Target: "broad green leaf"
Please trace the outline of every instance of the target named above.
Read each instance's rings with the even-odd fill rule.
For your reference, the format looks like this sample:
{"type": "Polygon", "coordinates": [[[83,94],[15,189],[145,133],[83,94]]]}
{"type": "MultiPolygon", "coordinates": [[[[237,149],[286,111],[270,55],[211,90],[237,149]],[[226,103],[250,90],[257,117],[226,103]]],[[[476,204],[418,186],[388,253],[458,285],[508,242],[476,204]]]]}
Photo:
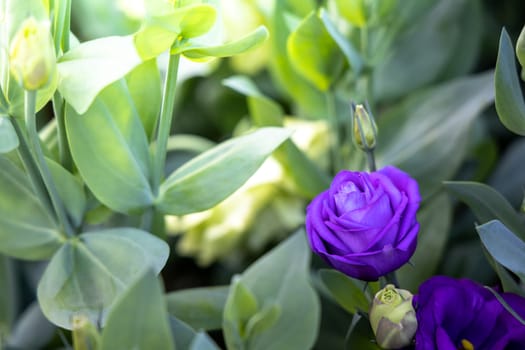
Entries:
{"type": "Polygon", "coordinates": [[[195,329],[212,330],[221,328],[223,311],[229,291],[229,286],[195,288],[172,292],[166,295],[168,312],[195,329]]]}
{"type": "MultiPolygon", "coordinates": [[[[274,156],[281,164],[287,174],[292,178],[294,183],[301,194],[308,198],[312,198],[329,186],[330,181],[329,177],[306,156],[291,140],[287,140],[275,151],[274,156]]],[[[260,127],[269,126],[283,126],[284,112],[280,105],[263,95],[252,82],[247,77],[237,76],[223,80],[224,85],[246,95],[250,114],[255,124],[260,127]]]]}
{"type": "Polygon", "coordinates": [[[172,49],[171,54],[181,53],[186,57],[193,60],[201,60],[216,57],[227,57],[246,52],[256,47],[261,44],[267,39],[269,35],[268,31],[264,26],[260,26],[250,33],[234,41],[226,43],[221,45],[213,46],[204,45],[200,44],[196,41],[186,45],[177,45],[172,49]]]}
{"type": "Polygon", "coordinates": [[[327,12],[321,8],[320,17],[327,31],[331,36],[338,46],[344,55],[348,64],[353,70],[355,75],[358,76],[363,68],[364,63],[362,58],[360,54],[353,45],[351,41],[342,34],[337,27],[330,18],[327,12]]]}
{"type": "Polygon", "coordinates": [[[66,170],[61,165],[50,159],[46,159],[49,169],[54,180],[57,185],[57,192],[63,202],[66,209],[73,220],[76,227],[81,225],[86,207],[87,202],[82,182],[77,178],[66,170]]]}
{"type": "MultiPolygon", "coordinates": [[[[229,312],[228,306],[235,294],[231,289],[225,310],[224,331],[227,344],[231,344],[235,340],[240,338],[245,349],[306,349],[312,347],[317,337],[320,318],[320,309],[318,297],[310,284],[308,271],[310,254],[304,235],[304,231],[301,230],[252,264],[241,276],[237,283],[254,295],[257,301],[258,311],[254,313],[244,326],[257,323],[257,319],[263,320],[259,331],[247,334],[247,338],[243,339],[243,335],[235,332],[236,327],[232,326],[231,322],[240,321],[226,318],[229,312]],[[296,318],[300,314],[300,323],[296,318]]],[[[240,347],[228,347],[234,349],[240,347]]]]}
{"type": "Polygon", "coordinates": [[[221,144],[198,156],[182,166],[169,176],[161,186],[159,196],[156,201],[156,206],[161,212],[174,215],[182,215],[205,210],[217,204],[231,194],[244,183],[245,183],[271,153],[290,136],[290,132],[281,128],[262,128],[250,134],[232,139],[221,144]]]}
{"type": "Polygon", "coordinates": [[[131,71],[126,77],[126,83],[137,112],[142,122],[145,132],[149,139],[153,134],[156,122],[160,110],[161,100],[161,79],[159,70],[157,66],[156,60],[150,60],[143,63],[131,71]]]}
{"type": "Polygon", "coordinates": [[[105,324],[108,311],[114,304],[116,299],[134,283],[137,276],[147,268],[152,268],[157,274],[165,264],[169,253],[169,247],[165,242],[147,232],[132,228],[117,228],[84,233],[76,238],[69,240],[52,258],[43,275],[37,290],[38,299],[44,313],[49,320],[60,327],[71,329],[72,316],[80,314],[88,318],[92,324],[105,324]]]}
{"type": "Polygon", "coordinates": [[[521,219],[515,210],[500,193],[488,186],[480,183],[470,182],[445,182],[446,189],[468,205],[482,224],[495,219],[499,220],[521,238],[525,240],[525,230],[521,219]]]}
{"type": "Polygon", "coordinates": [[[498,220],[493,220],[481,225],[477,226],[476,229],[477,230],[482,242],[487,250],[496,261],[513,272],[520,277],[522,281],[525,281],[525,242],[517,236],[498,220]]]}
{"type": "Polygon", "coordinates": [[[147,269],[116,301],[108,315],[107,322],[102,334],[102,343],[101,350],[135,349],[140,350],[161,349],[174,350],[175,346],[173,337],[170,330],[166,308],[163,296],[163,291],[160,282],[152,270],[147,269]]]}
{"type": "Polygon", "coordinates": [[[67,106],[65,123],[72,155],[82,177],[88,187],[101,202],[117,212],[128,212],[140,209],[149,205],[153,202],[153,195],[148,181],[149,177],[150,161],[146,136],[132,98],[124,83],[119,81],[106,88],[102,94],[94,102],[84,115],[77,114],[73,108],[67,106]]]}
{"type": "Polygon", "coordinates": [[[36,260],[49,258],[58,250],[65,240],[63,233],[59,231],[55,221],[33,192],[31,184],[25,174],[4,156],[0,156],[0,212],[0,252],[7,255],[23,259],[36,260]]]}
{"type": "Polygon", "coordinates": [[[224,308],[223,319],[223,331],[225,335],[228,348],[235,349],[240,349],[244,348],[244,343],[250,334],[247,332],[248,328],[247,326],[250,320],[258,314],[259,306],[257,299],[253,293],[241,282],[239,278],[235,278],[232,283],[228,297],[224,308]]]}
{"type": "Polygon", "coordinates": [[[190,346],[189,350],[217,350],[219,349],[213,342],[206,333],[202,332],[199,332],[195,338],[193,340],[190,346]]]}
{"type": "Polygon", "coordinates": [[[69,51],[60,58],[57,68],[59,75],[58,89],[67,102],[72,106],[78,114],[84,114],[93,102],[96,96],[107,86],[123,77],[142,62],[135,46],[133,36],[114,36],[94,40],[83,43],[69,51]]]}
{"type": "Polygon", "coordinates": [[[435,272],[442,258],[450,229],[452,216],[452,207],[449,198],[444,194],[440,194],[426,202],[418,214],[418,220],[420,224],[420,231],[418,235],[418,241],[417,248],[414,254],[410,259],[410,264],[407,264],[397,270],[397,276],[400,286],[415,293],[421,283],[432,276],[435,272]]]}
{"type": "Polygon", "coordinates": [[[19,295],[18,290],[18,282],[17,284],[13,261],[5,255],[0,254],[0,339],[6,339],[11,331],[12,325],[15,320],[18,304],[17,296],[19,295]]]}
{"type": "Polygon", "coordinates": [[[488,251],[484,246],[483,248],[483,252],[487,260],[498,276],[501,285],[504,292],[509,292],[524,296],[525,296],[525,293],[513,275],[504,267],[494,259],[494,258],[488,251]]]}
{"type": "Polygon", "coordinates": [[[19,144],[18,138],[12,124],[9,118],[5,116],[0,116],[0,154],[7,153],[17,148],[19,144]]]}
{"type": "Polygon", "coordinates": [[[319,271],[320,279],[332,298],[349,313],[354,314],[359,311],[367,312],[369,308],[370,302],[364,292],[364,286],[351,278],[336,270],[328,269],[323,269],[319,271]]]}
{"type": "Polygon", "coordinates": [[[450,179],[457,170],[466,154],[468,147],[468,137],[470,133],[472,124],[476,118],[493,100],[493,76],[490,72],[476,76],[455,80],[411,96],[388,112],[378,122],[378,127],[380,131],[380,141],[377,146],[377,163],[383,165],[391,164],[397,166],[411,174],[418,182],[423,196],[427,197],[439,188],[443,180],[450,179]]]}
{"type": "Polygon", "coordinates": [[[179,349],[202,350],[200,349],[209,350],[217,350],[219,349],[212,340],[208,337],[206,333],[202,331],[196,331],[186,324],[180,320],[174,317],[170,316],[169,318],[171,330],[175,341],[176,348],[179,349]]]}
{"type": "Polygon", "coordinates": [[[495,77],[495,103],[499,118],[503,125],[511,131],[521,135],[525,135],[525,103],[520,85],[520,82],[518,77],[514,51],[511,40],[505,29],[503,29],[500,38],[499,50],[496,64],[495,77]]]}
{"type": "Polygon", "coordinates": [[[292,32],[288,40],[287,47],[287,51],[291,62],[296,71],[309,81],[321,91],[327,91],[336,80],[340,77],[343,66],[343,56],[338,46],[326,29],[316,12],[312,12],[301,22],[296,30],[292,32]],[[311,41],[315,38],[315,44],[311,41]]]}

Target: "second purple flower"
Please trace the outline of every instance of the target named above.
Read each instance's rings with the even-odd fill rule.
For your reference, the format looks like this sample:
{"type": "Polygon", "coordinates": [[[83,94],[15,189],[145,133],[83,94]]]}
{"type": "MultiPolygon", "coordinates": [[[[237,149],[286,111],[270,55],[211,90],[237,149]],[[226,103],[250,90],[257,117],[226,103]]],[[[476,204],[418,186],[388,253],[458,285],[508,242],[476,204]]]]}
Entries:
{"type": "Polygon", "coordinates": [[[318,195],[307,208],[306,227],[309,242],[312,250],[334,268],[352,277],[369,281],[375,280],[395,270],[407,262],[414,252],[416,247],[419,224],[415,218],[421,200],[417,182],[406,173],[392,166],[388,166],[374,173],[341,171],[335,177],[329,189],[318,195]]]}

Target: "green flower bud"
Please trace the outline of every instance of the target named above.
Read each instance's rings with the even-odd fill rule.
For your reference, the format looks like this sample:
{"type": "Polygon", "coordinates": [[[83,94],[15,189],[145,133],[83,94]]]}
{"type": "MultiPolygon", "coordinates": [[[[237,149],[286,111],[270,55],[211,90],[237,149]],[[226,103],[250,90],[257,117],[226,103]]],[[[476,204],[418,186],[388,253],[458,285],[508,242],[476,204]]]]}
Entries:
{"type": "Polygon", "coordinates": [[[516,46],[516,54],[519,62],[522,67],[522,73],[521,75],[523,80],[525,81],[525,26],[524,26],[518,38],[516,46]]]}
{"type": "Polygon", "coordinates": [[[414,309],[412,305],[412,294],[406,290],[398,289],[393,285],[389,284],[375,295],[369,312],[370,318],[370,323],[376,337],[378,345],[385,349],[398,349],[411,344],[414,335],[417,329],[417,321],[414,309]]]}
{"type": "Polygon", "coordinates": [[[37,90],[45,86],[51,79],[55,73],[56,65],[56,58],[48,21],[38,21],[32,17],[28,17],[21,25],[18,31],[13,38],[10,46],[9,55],[10,70],[13,76],[24,89],[29,90],[37,90]]]}
{"type": "Polygon", "coordinates": [[[365,151],[370,151],[374,149],[376,144],[377,131],[377,127],[373,117],[367,112],[363,105],[359,104],[357,105],[352,105],[353,111],[353,135],[355,144],[360,148],[365,151]]]}
{"type": "Polygon", "coordinates": [[[95,326],[91,323],[87,317],[83,315],[75,315],[72,320],[72,334],[73,346],[75,350],[79,350],[100,349],[100,335],[97,330],[95,326]]]}

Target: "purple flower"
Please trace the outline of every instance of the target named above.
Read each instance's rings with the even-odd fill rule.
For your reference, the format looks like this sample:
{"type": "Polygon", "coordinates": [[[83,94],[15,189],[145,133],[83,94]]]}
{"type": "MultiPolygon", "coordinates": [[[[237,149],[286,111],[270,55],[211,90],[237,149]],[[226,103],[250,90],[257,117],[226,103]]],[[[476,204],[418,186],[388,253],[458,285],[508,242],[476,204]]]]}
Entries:
{"type": "MultiPolygon", "coordinates": [[[[489,290],[474,282],[466,279],[457,279],[441,276],[435,276],[423,283],[419,289],[419,294],[414,297],[413,301],[419,326],[416,335],[416,350],[446,350],[469,349],[482,350],[525,349],[525,326],[510,314],[489,290]]],[[[521,317],[525,317],[525,299],[511,293],[501,293],[503,298],[521,317]]]]}
{"type": "Polygon", "coordinates": [[[374,173],[342,171],[336,175],[329,189],[315,197],[306,210],[306,229],[311,249],[334,268],[352,277],[364,280],[372,281],[395,270],[407,262],[414,252],[416,247],[419,225],[416,219],[416,213],[421,199],[417,182],[404,172],[392,166],[388,166],[374,173]]]}

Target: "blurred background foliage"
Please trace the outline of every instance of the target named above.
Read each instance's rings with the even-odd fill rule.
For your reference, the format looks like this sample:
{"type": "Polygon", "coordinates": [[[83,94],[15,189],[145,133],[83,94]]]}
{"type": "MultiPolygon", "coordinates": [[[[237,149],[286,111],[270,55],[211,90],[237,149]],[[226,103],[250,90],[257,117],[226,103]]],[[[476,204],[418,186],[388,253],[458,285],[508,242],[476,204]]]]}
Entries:
{"type": "MultiPolygon", "coordinates": [[[[303,224],[305,206],[337,170],[345,168],[363,171],[365,164],[360,152],[355,152],[350,137],[351,123],[350,102],[368,103],[378,123],[379,131],[377,154],[378,167],[394,163],[419,180],[424,200],[419,217],[422,227],[418,248],[410,266],[405,267],[398,273],[402,286],[415,291],[420,282],[434,274],[468,277],[487,284],[496,283],[496,275],[487,263],[474,226],[476,219],[467,207],[448,195],[441,185],[444,180],[473,180],[487,183],[503,194],[517,210],[522,204],[524,189],[523,179],[516,175],[525,162],[525,142],[508,131],[500,124],[493,105],[493,69],[495,65],[501,28],[505,26],[514,43],[525,23],[525,3],[521,0],[383,0],[379,1],[249,0],[222,0],[222,35],[226,41],[264,24],[270,30],[270,39],[257,50],[232,58],[200,63],[182,60],[167,166],[169,173],[192,157],[215,144],[252,127],[281,124],[294,129],[293,142],[280,148],[240,190],[213,209],[181,217],[167,217],[166,236],[173,250],[163,275],[167,291],[199,286],[228,284],[232,275],[241,272],[254,260],[303,224]]],[[[61,344],[60,338],[35,305],[34,292],[44,265],[2,258],[0,262],[0,334],[11,327],[11,344],[16,348],[38,348],[50,343],[61,344]]],[[[72,4],[72,32],[82,41],[110,35],[123,35],[137,31],[144,16],[143,0],[74,0],[72,4]]],[[[337,308],[328,297],[322,299],[322,326],[317,343],[324,348],[339,348],[352,315],[337,308]]],[[[326,267],[323,263],[313,258],[314,267],[326,267]]],[[[158,65],[165,66],[165,57],[160,56],[158,65]]]]}

